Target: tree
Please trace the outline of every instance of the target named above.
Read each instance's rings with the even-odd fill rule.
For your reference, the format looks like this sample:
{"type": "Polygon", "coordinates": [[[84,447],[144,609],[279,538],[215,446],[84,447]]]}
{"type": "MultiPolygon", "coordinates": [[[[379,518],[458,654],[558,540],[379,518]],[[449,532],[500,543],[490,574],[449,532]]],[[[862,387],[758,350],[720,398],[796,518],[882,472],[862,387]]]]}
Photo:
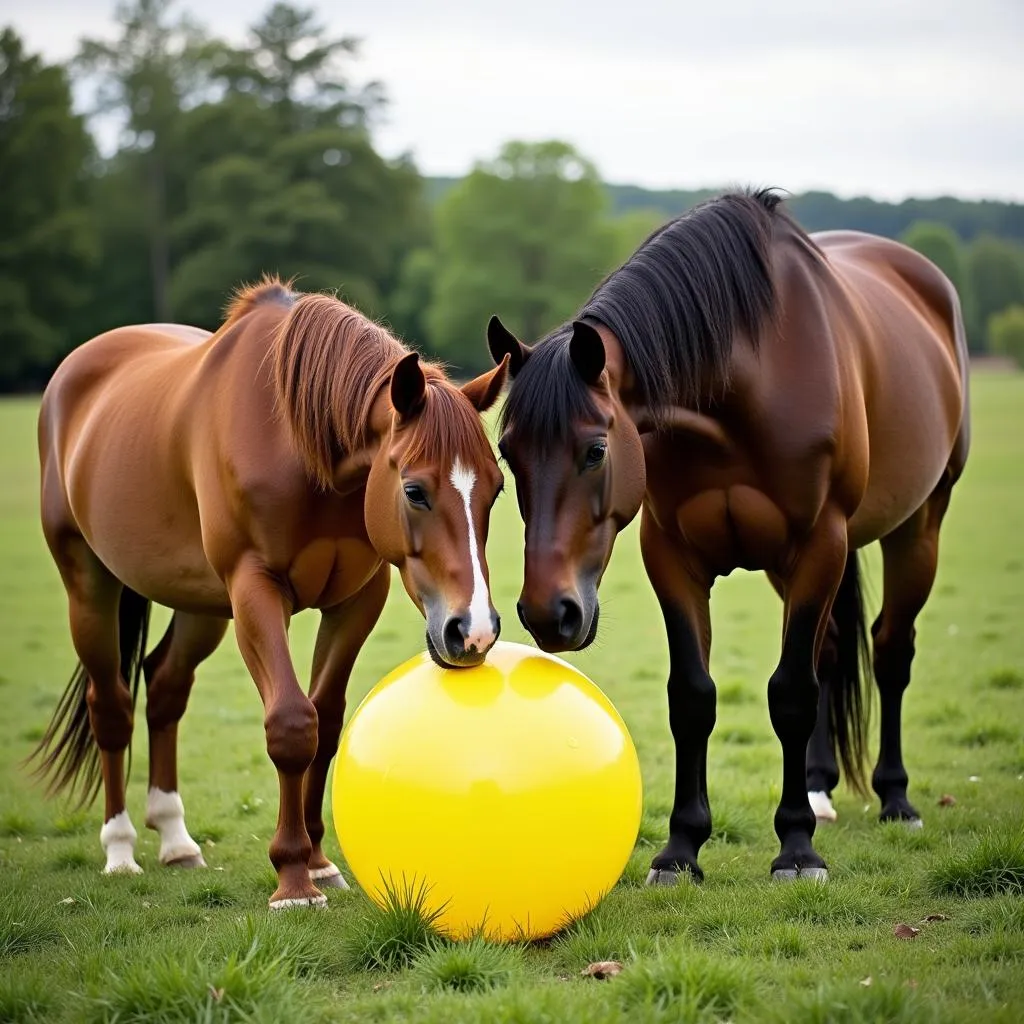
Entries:
{"type": "Polygon", "coordinates": [[[173,137],[175,123],[183,107],[203,95],[210,86],[206,65],[210,52],[200,29],[187,18],[171,20],[170,13],[175,0],[126,0],[115,9],[122,35],[115,43],[84,38],[76,63],[78,71],[97,86],[97,112],[117,114],[123,121],[122,152],[134,152],[143,169],[147,199],[145,220],[148,245],[153,314],[158,321],[172,318],[168,292],[170,261],[168,226],[168,178],[175,148],[173,137]]]}
{"type": "Polygon", "coordinates": [[[1001,312],[993,315],[989,322],[988,332],[992,351],[1012,358],[1020,368],[1024,368],[1024,305],[1012,305],[1001,312]]]}
{"type": "Polygon", "coordinates": [[[327,38],[313,11],[277,1],[252,29],[250,46],[239,49],[223,48],[217,74],[233,91],[258,97],[263,104],[275,110],[286,127],[294,130],[326,124],[364,126],[384,102],[383,92],[378,83],[373,82],[356,91],[351,87],[343,63],[357,57],[359,42],[354,37],[327,38]]]}
{"type": "Polygon", "coordinates": [[[499,312],[507,326],[525,339],[534,340],[574,312],[613,261],[614,239],[606,221],[607,197],[593,166],[566,143],[554,141],[538,143],[512,142],[505,145],[495,160],[480,165],[444,197],[436,213],[437,275],[427,322],[433,347],[464,368],[477,368],[486,362],[484,332],[489,315],[499,312]]]}
{"type": "Polygon", "coordinates": [[[85,298],[80,282],[98,256],[94,228],[84,204],[84,168],[93,148],[82,119],[73,113],[69,83],[63,68],[45,65],[39,57],[26,54],[20,38],[9,28],[0,32],[0,225],[0,388],[6,390],[38,385],[75,339],[71,318],[85,298]]]}
{"type": "Polygon", "coordinates": [[[976,321],[980,328],[986,328],[992,316],[1015,304],[1024,304],[1024,250],[1010,242],[984,234],[969,246],[967,260],[967,274],[973,296],[976,321]]]}

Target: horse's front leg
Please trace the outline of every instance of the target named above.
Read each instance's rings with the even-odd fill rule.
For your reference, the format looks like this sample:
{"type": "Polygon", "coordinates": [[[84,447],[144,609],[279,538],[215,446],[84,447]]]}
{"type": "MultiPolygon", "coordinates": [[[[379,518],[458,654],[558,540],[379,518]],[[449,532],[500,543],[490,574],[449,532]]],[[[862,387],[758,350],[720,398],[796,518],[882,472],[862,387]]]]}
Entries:
{"type": "Polygon", "coordinates": [[[384,562],[364,589],[334,608],[323,611],[314,651],[310,696],[317,713],[318,727],[317,752],[306,774],[303,797],[305,826],[312,844],[309,866],[310,876],[322,886],[345,888],[346,884],[340,870],[323,852],[322,843],[324,832],[323,801],[328,769],[337,749],[344,716],[347,685],[356,657],[382,613],[390,584],[390,566],[384,562]]]}
{"type": "Polygon", "coordinates": [[[816,667],[828,624],[831,608],[845,568],[847,553],[847,530],[845,517],[830,505],[825,507],[805,542],[797,550],[787,573],[782,576],[785,607],[781,659],[767,686],[770,718],[783,750],[783,784],[780,802],[774,819],[782,850],[771,866],[773,878],[782,880],[804,877],[826,880],[826,864],[813,848],[816,817],[809,800],[807,786],[808,743],[818,718],[819,690],[816,667]]]}
{"type": "Polygon", "coordinates": [[[653,860],[647,884],[673,885],[683,872],[699,882],[704,877],[697,860],[700,848],[711,835],[711,815],[707,792],[706,770],[708,741],[716,719],[716,691],[708,670],[711,638],[710,615],[710,578],[686,556],[675,539],[667,537],[645,513],[641,533],[644,563],[662,609],[668,638],[670,657],[668,687],[669,719],[675,746],[675,788],[668,843],[653,860]]]}
{"type": "Polygon", "coordinates": [[[307,866],[312,847],[302,813],[302,789],[304,776],[317,751],[317,714],[313,704],[301,690],[292,665],[287,636],[291,606],[279,583],[255,558],[249,558],[230,576],[228,585],[236,626],[236,635],[241,654],[257,686],[265,707],[265,728],[268,753],[278,772],[280,796],[277,827],[268,852],[278,875],[278,887],[269,901],[272,910],[294,906],[323,905],[327,900],[311,880],[307,866]]]}

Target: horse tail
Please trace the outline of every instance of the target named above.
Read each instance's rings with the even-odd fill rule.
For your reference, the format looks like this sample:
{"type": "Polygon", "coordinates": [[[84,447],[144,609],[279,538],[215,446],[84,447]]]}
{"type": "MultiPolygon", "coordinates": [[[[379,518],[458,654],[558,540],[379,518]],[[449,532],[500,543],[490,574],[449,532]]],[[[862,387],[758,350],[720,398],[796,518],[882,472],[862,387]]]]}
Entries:
{"type": "Polygon", "coordinates": [[[843,576],[832,607],[832,616],[837,627],[836,662],[830,674],[829,701],[829,723],[841,766],[848,783],[857,793],[866,794],[865,766],[868,742],[870,679],[870,655],[858,556],[857,551],[850,551],[843,576]]]}
{"type": "MultiPolygon", "coordinates": [[[[47,795],[56,795],[67,791],[73,799],[77,793],[76,809],[88,806],[94,801],[102,782],[100,752],[92,734],[87,699],[89,676],[83,665],[79,662],[55,710],[45,733],[28,760],[36,763],[34,775],[47,781],[47,795]]],[[[118,612],[120,666],[121,675],[131,688],[133,709],[136,705],[147,640],[151,606],[148,600],[125,586],[120,597],[118,612]]],[[[131,750],[129,745],[128,776],[131,768],[131,750]]]]}

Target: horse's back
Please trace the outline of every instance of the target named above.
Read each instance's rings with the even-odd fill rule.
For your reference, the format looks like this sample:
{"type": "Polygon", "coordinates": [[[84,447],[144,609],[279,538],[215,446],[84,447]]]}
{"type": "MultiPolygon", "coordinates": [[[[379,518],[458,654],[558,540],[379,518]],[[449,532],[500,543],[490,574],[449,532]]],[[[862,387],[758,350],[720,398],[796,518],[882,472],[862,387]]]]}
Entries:
{"type": "Polygon", "coordinates": [[[852,437],[862,432],[861,447],[868,473],[863,499],[850,524],[851,541],[858,546],[884,535],[921,507],[947,471],[958,477],[965,461],[969,434],[967,350],[958,297],[952,284],[932,262],[902,244],[872,235],[843,231],[813,235],[843,292],[843,311],[833,318],[837,357],[846,366],[848,387],[857,386],[863,397],[863,412],[851,408],[844,427],[852,437]]]}
{"type": "Polygon", "coordinates": [[[193,490],[189,431],[183,429],[184,412],[194,413],[192,396],[202,372],[208,331],[175,325],[142,325],[115,329],[93,339],[72,352],[55,372],[44,394],[39,422],[43,526],[50,540],[67,529],[81,535],[108,569],[132,588],[158,600],[171,597],[153,586],[166,561],[178,563],[180,577],[217,604],[220,587],[204,559],[199,514],[193,490]]]}

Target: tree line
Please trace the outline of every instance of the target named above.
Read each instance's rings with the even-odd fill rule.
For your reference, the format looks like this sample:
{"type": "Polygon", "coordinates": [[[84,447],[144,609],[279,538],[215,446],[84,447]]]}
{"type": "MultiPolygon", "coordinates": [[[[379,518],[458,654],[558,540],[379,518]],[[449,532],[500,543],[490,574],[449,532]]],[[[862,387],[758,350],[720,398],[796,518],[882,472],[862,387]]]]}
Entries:
{"type": "MultiPolygon", "coordinates": [[[[358,41],[327,34],[312,10],[275,2],[254,23],[243,46],[230,45],[174,11],[174,0],[127,0],[118,8],[116,40],[83,39],[73,60],[54,65],[29,52],[12,27],[0,36],[0,391],[39,389],[69,349],[107,328],[128,323],[178,320],[215,330],[231,289],[268,271],[293,279],[301,290],[329,289],[460,370],[471,371],[487,363],[482,331],[492,311],[524,337],[534,339],[573,313],[602,276],[623,261],[654,228],[711,192],[652,193],[629,186],[606,186],[592,163],[565,142],[511,142],[461,180],[423,179],[409,156],[385,160],[373,145],[373,130],[388,100],[380,83],[356,84],[352,76],[358,41]],[[119,135],[113,152],[101,153],[95,137],[115,124],[119,135]],[[90,98],[86,113],[76,110],[75,96],[90,98]]],[[[944,200],[881,204],[814,193],[793,197],[792,212],[809,228],[844,226],[899,236],[937,262],[961,290],[973,350],[1013,349],[1024,321],[1024,206],[944,200]],[[896,209],[921,214],[910,223],[882,215],[896,209]]]]}

